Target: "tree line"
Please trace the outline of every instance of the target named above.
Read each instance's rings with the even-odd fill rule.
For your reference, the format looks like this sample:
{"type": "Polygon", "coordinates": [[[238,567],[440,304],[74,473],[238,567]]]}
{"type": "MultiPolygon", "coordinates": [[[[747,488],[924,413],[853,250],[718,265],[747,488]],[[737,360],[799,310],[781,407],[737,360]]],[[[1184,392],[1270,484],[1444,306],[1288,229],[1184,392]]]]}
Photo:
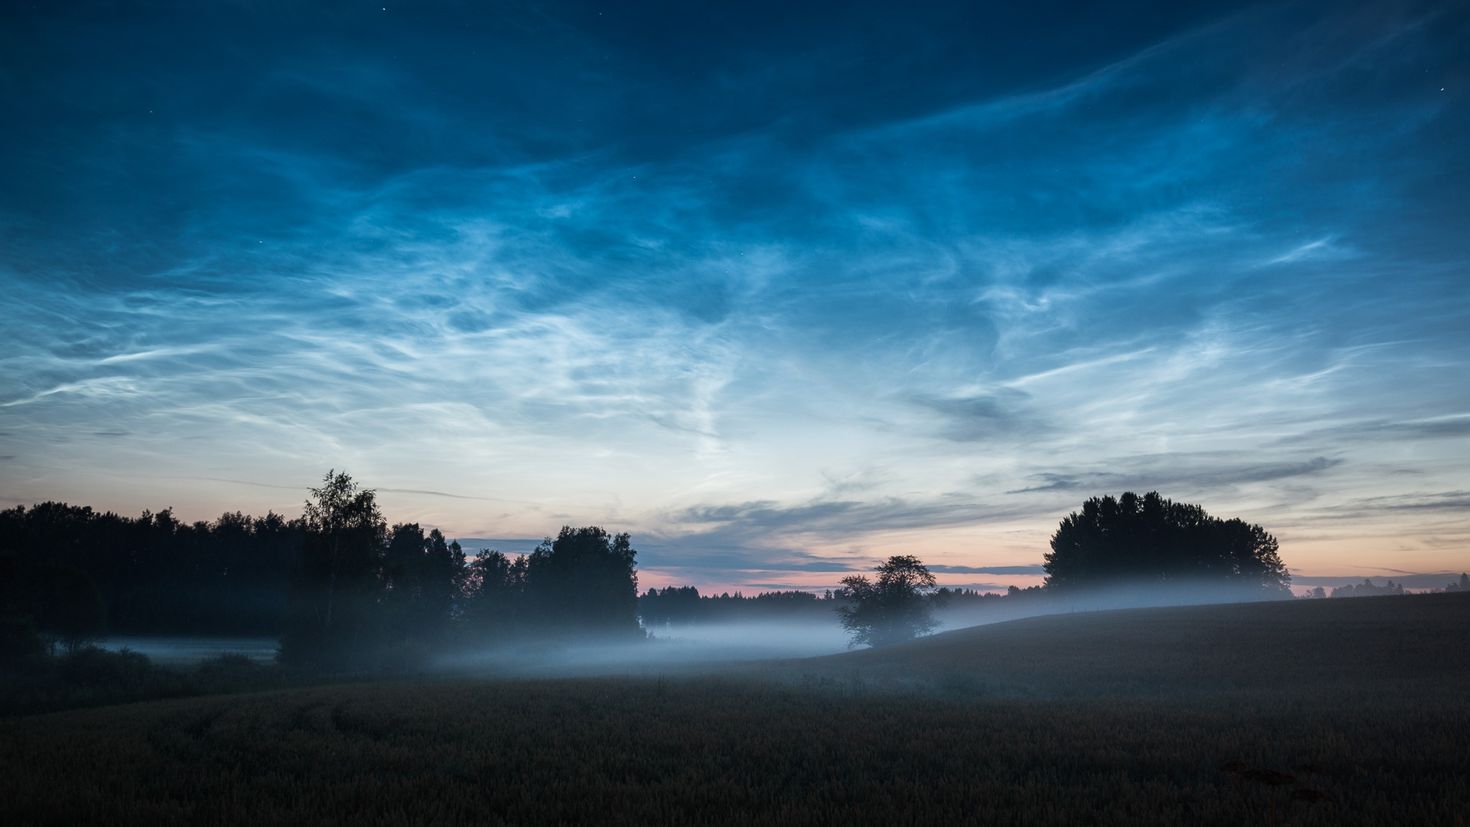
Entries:
{"type": "Polygon", "coordinates": [[[487,550],[470,562],[457,542],[447,540],[437,528],[426,533],[418,524],[387,525],[372,490],[362,488],[346,474],[331,472],[305,504],[305,543],[292,583],[280,646],[280,661],[292,665],[345,667],[362,658],[412,663],[445,646],[520,643],[547,637],[562,639],[627,639],[643,635],[637,616],[636,554],[628,534],[611,534],[599,527],[563,527],[556,538],[548,538],[529,554],[513,557],[487,550]]]}
{"type": "Polygon", "coordinates": [[[104,615],[106,628],[122,634],[279,635],[293,570],[300,559],[307,532],[305,521],[271,513],[259,518],[229,512],[212,522],[183,523],[167,510],[131,518],[86,507],[50,502],[0,511],[0,611],[10,617],[28,617],[45,629],[88,626],[89,616],[104,615]]]}
{"type": "Polygon", "coordinates": [[[362,488],[346,473],[330,472],[311,494],[300,517],[224,515],[215,522],[180,523],[167,511],[130,518],[52,502],[0,511],[0,649],[25,649],[37,631],[72,649],[106,634],[165,633],[179,635],[253,634],[279,636],[282,663],[315,668],[354,668],[369,664],[409,663],[448,646],[520,642],[548,637],[592,639],[642,636],[637,613],[636,554],[628,534],[611,534],[599,527],[564,527],[529,554],[513,556],[488,550],[468,559],[458,543],[415,523],[387,524],[373,490],[362,488]]]}
{"type": "MultiPolygon", "coordinates": [[[[877,568],[875,580],[856,574],[822,595],[797,591],[712,596],[684,586],[637,592],[636,554],[628,534],[611,534],[599,527],[566,527],[525,556],[487,550],[469,558],[457,542],[415,523],[388,524],[373,492],[335,470],[311,491],[301,517],[225,515],[212,522],[182,523],[168,510],[133,518],[52,502],[0,511],[0,638],[7,640],[38,630],[71,647],[103,634],[277,635],[283,663],[344,668],[363,656],[409,661],[430,651],[456,645],[506,644],[544,637],[627,638],[659,625],[756,618],[839,618],[858,644],[879,645],[926,633],[934,627],[931,611],[939,605],[1011,599],[1043,589],[1012,590],[1005,598],[937,587],[927,568],[913,555],[894,555],[877,568]]],[[[1057,593],[1126,581],[1177,584],[1229,582],[1266,595],[1285,593],[1290,580],[1274,538],[1258,525],[1212,517],[1197,505],[1172,502],[1153,492],[1091,499],[1061,521],[1045,559],[1045,592],[1057,593]]]]}

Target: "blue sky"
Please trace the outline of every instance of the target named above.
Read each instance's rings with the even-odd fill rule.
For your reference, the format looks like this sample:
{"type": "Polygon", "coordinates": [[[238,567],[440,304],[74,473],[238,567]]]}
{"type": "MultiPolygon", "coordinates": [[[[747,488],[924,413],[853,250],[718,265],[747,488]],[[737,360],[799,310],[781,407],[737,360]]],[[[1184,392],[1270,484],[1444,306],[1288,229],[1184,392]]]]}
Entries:
{"type": "Polygon", "coordinates": [[[956,585],[1030,583],[1055,523],[1088,496],[1151,488],[1272,529],[1288,564],[1307,578],[1470,569],[1470,168],[1467,4],[1058,5],[996,10],[965,4],[858,4],[840,12],[803,4],[501,4],[492,12],[455,4],[238,4],[11,4],[0,15],[0,86],[9,125],[0,132],[0,276],[7,299],[0,325],[0,502],[60,499],[131,512],[170,506],[190,520],[230,510],[298,512],[305,487],[337,467],[380,489],[387,513],[514,548],[570,522],[633,531],[645,580],[732,588],[821,587],[890,553],[918,552],[956,585]]]}

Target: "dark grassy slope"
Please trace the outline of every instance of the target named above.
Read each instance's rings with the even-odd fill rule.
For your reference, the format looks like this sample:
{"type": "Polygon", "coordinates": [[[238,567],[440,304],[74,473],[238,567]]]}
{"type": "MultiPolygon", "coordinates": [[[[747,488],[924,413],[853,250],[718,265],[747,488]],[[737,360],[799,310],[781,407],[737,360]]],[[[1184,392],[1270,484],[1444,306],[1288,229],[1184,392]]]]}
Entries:
{"type": "Polygon", "coordinates": [[[1462,702],[1470,598],[1342,601],[1325,609],[1263,606],[1132,612],[1050,619],[955,633],[887,653],[863,653],[772,667],[782,681],[732,676],[365,684],[152,703],[32,717],[0,723],[0,822],[263,823],[350,821],[357,823],[450,822],[753,823],[1464,823],[1470,813],[1470,706],[1462,702]],[[943,677],[978,660],[1016,670],[1002,681],[1013,687],[1056,687],[1076,669],[1103,692],[1068,689],[1056,697],[1000,697],[943,677]],[[1253,655],[1249,639],[1216,633],[1262,617],[1289,618],[1268,652],[1253,655]],[[1293,662],[1278,690],[1261,680],[1211,693],[1220,672],[1293,662]],[[1132,664],[1176,691],[1132,693],[1119,664],[1132,664]],[[1290,774],[1292,782],[1274,788],[1220,768],[1229,763],[1290,774]],[[888,670],[910,677],[937,675],[914,693],[867,677],[888,670]],[[1204,638],[1225,666],[1189,656],[1204,638]],[[1401,676],[1385,684],[1380,663],[1401,676]],[[1344,685],[1322,687],[1319,675],[1344,685]]]}
{"type": "Polygon", "coordinates": [[[897,685],[966,687],[983,694],[1054,697],[1195,695],[1237,691],[1322,694],[1470,689],[1470,594],[1435,594],[1415,596],[1279,602],[1126,610],[1048,616],[953,631],[883,650],[867,650],[782,664],[787,673],[897,685]]]}

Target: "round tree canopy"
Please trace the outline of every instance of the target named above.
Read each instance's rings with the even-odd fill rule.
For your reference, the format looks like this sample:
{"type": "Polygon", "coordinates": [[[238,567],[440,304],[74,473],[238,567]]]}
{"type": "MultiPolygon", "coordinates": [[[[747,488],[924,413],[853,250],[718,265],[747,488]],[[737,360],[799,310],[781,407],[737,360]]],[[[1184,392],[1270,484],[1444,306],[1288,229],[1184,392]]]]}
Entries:
{"type": "Polygon", "coordinates": [[[1278,554],[1278,542],[1260,526],[1239,520],[1214,518],[1197,505],[1173,502],[1153,492],[1140,496],[1130,492],[1117,498],[1107,496],[1086,500],[1081,510],[1063,519],[1051,540],[1051,552],[1044,556],[1048,587],[1064,588],[1127,582],[1152,583],[1181,581],[1229,583],[1267,591],[1281,591],[1289,587],[1290,577],[1278,554]]]}

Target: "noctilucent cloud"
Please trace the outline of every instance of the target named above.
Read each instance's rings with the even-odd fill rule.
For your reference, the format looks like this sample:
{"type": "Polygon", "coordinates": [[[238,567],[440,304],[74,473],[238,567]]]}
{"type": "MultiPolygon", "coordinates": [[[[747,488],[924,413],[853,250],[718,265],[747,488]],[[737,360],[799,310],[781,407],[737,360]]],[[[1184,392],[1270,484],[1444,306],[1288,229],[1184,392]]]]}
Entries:
{"type": "Polygon", "coordinates": [[[387,515],[516,552],[568,522],[633,532],[645,586],[679,582],[717,589],[822,588],[890,553],[918,553],[951,585],[1033,584],[1056,522],[1090,495],[1152,489],[1273,530],[1300,584],[1385,575],[1426,587],[1470,566],[1470,17],[1465,2],[1214,6],[1179,4],[669,3],[401,5],[377,3],[8,3],[0,13],[0,271],[6,304],[0,323],[0,502],[64,500],[132,513],[171,505],[182,519],[208,519],[226,510],[299,512],[306,488],[335,467],[378,489],[387,515]]]}

